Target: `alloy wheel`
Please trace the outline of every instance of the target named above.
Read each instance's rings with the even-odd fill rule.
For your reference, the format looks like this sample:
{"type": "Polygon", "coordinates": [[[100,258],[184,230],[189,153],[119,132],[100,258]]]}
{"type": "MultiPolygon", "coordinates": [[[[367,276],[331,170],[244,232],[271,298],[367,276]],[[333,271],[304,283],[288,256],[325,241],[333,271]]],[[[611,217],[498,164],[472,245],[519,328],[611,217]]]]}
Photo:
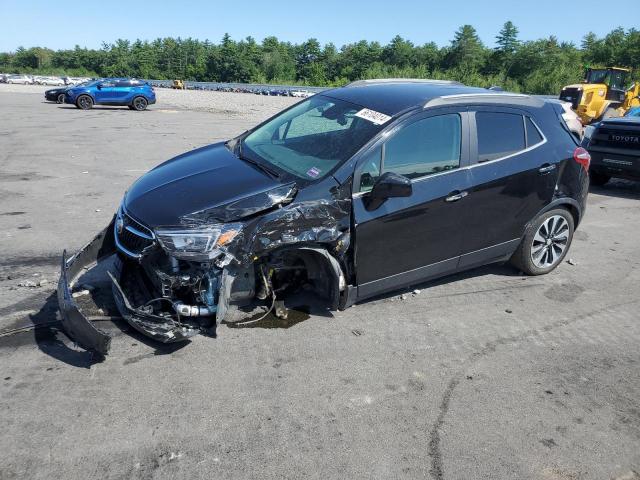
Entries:
{"type": "Polygon", "coordinates": [[[136,110],[140,111],[145,109],[147,105],[147,100],[142,97],[138,97],[134,99],[134,106],[136,110]]]}
{"type": "Polygon", "coordinates": [[[541,268],[547,268],[556,265],[562,257],[568,245],[569,239],[569,225],[566,219],[560,215],[553,215],[544,221],[540,226],[533,239],[531,250],[531,258],[536,267],[541,268]]]}
{"type": "Polygon", "coordinates": [[[78,101],[82,109],[87,109],[91,107],[91,99],[87,96],[81,96],[79,100],[78,101]]]}

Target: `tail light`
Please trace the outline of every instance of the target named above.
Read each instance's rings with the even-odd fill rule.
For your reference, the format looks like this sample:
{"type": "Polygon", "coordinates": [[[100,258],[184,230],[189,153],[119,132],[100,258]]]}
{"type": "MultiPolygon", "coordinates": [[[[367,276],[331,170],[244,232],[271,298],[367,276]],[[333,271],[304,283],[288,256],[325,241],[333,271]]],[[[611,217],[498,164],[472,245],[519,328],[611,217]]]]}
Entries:
{"type": "Polygon", "coordinates": [[[573,156],[574,160],[584,168],[587,173],[590,165],[591,157],[588,151],[582,147],[579,147],[575,149],[573,156]]]}

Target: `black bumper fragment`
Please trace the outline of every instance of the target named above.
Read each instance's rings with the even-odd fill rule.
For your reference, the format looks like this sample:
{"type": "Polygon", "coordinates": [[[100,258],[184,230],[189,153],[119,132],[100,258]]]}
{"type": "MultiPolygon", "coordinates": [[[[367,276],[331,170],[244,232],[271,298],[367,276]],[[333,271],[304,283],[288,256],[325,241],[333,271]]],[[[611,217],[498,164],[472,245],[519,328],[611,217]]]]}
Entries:
{"type": "Polygon", "coordinates": [[[72,295],[72,287],[84,270],[101,260],[115,253],[115,244],[113,236],[113,218],[111,223],[90,242],[75,255],[68,259],[66,249],[63,253],[60,278],[58,283],[57,294],[62,323],[63,327],[73,340],[85,349],[105,355],[109,352],[111,337],[107,334],[94,326],[84,315],[80,310],[72,295]]]}

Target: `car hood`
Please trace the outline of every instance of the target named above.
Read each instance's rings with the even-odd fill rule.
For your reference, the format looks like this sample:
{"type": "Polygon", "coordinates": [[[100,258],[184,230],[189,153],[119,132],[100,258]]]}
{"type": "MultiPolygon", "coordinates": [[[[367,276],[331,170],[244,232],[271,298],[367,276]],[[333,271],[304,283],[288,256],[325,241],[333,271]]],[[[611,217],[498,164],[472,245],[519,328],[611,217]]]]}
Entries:
{"type": "Polygon", "coordinates": [[[632,125],[640,125],[640,117],[634,116],[627,116],[623,117],[612,117],[605,119],[600,122],[602,124],[609,124],[632,125]]]}
{"type": "Polygon", "coordinates": [[[124,205],[126,212],[139,221],[152,228],[178,226],[196,222],[198,218],[223,221],[232,221],[271,207],[282,201],[287,195],[268,195],[272,191],[280,192],[286,186],[235,156],[223,143],[218,143],[183,154],[156,167],[138,179],[131,187],[125,196],[124,205]],[[239,200],[255,197],[268,199],[260,202],[260,208],[256,209],[255,202],[245,202],[239,200]],[[243,202],[253,207],[242,209],[243,202]],[[215,215],[216,211],[228,212],[222,215],[215,215]],[[215,213],[211,215],[205,214],[209,210],[215,213]],[[226,204],[234,207],[225,209],[226,204]],[[192,220],[185,223],[185,217],[192,220]]]}

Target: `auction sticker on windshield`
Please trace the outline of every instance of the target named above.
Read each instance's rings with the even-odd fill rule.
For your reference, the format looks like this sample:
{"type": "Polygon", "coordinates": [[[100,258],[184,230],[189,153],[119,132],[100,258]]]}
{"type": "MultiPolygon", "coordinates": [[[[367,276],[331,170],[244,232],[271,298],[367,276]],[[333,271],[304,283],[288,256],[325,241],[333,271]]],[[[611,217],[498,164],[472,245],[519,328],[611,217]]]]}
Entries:
{"type": "Polygon", "coordinates": [[[313,167],[307,171],[307,175],[314,178],[318,176],[321,172],[317,167],[313,167]]]}
{"type": "Polygon", "coordinates": [[[377,125],[382,125],[392,118],[385,114],[379,112],[364,108],[356,113],[355,116],[361,118],[365,119],[377,125]]]}

